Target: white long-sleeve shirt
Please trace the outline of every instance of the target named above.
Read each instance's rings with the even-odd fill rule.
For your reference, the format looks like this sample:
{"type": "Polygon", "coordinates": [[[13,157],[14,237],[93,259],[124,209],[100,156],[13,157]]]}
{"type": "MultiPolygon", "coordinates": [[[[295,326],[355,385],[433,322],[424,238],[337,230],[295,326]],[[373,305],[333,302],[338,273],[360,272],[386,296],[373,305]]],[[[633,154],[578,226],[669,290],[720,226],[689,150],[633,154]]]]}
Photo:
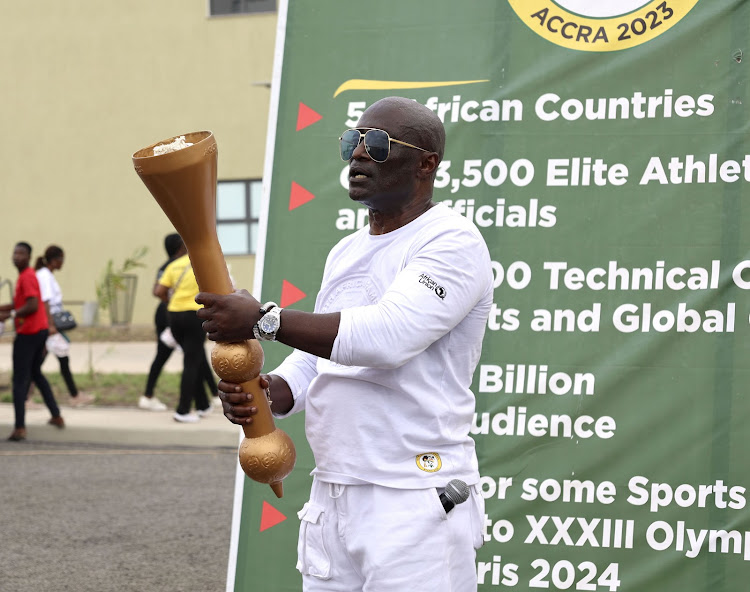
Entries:
{"type": "Polygon", "coordinates": [[[492,271],[487,245],[474,224],[444,206],[437,205],[404,227],[382,235],[371,235],[367,227],[343,239],[330,251],[314,311],[320,313],[341,312],[340,324],[330,361],[296,350],[273,372],[286,380],[296,401],[290,413],[306,410],[306,434],[317,464],[313,474],[323,481],[352,484],[364,482],[399,488],[440,487],[455,477],[473,485],[479,478],[474,442],[468,434],[476,404],[469,386],[481,352],[482,341],[492,300],[492,271]]]}

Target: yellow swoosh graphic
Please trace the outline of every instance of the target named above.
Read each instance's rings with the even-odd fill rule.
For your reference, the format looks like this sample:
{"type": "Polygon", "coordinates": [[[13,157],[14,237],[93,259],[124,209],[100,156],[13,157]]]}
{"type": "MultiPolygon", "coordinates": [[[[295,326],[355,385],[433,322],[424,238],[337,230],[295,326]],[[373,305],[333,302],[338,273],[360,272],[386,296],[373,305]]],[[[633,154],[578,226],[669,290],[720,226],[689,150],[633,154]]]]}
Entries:
{"type": "Polygon", "coordinates": [[[422,82],[410,81],[393,81],[379,80],[351,79],[346,81],[337,88],[333,96],[334,98],[341,93],[350,90],[382,90],[409,89],[430,88],[457,85],[476,84],[474,83],[488,82],[488,79],[482,80],[448,81],[426,81],[422,82]]]}

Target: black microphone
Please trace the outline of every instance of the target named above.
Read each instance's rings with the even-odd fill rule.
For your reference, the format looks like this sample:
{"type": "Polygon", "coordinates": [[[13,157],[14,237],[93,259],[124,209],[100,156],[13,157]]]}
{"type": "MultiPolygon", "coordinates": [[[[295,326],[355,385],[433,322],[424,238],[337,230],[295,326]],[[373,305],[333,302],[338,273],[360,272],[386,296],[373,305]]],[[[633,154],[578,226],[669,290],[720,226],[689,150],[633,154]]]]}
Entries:
{"type": "Polygon", "coordinates": [[[448,513],[453,509],[455,505],[461,504],[467,500],[470,494],[470,489],[466,483],[457,479],[453,479],[446,486],[444,492],[439,495],[441,503],[446,513],[448,513]]]}

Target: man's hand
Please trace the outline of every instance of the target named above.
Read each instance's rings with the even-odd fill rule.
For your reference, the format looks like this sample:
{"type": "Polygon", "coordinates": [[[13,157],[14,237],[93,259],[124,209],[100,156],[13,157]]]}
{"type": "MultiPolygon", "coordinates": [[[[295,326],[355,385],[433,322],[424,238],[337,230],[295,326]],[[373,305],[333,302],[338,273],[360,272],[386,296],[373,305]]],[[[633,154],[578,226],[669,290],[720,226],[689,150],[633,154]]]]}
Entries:
{"type": "MultiPolygon", "coordinates": [[[[219,394],[222,404],[225,417],[233,423],[240,425],[246,425],[252,423],[252,416],[257,413],[257,407],[252,404],[254,398],[252,394],[243,392],[241,385],[221,380],[218,385],[219,394]]],[[[261,388],[268,389],[268,382],[261,376],[260,384],[261,388]]]]}
{"type": "Polygon", "coordinates": [[[225,342],[236,342],[254,338],[252,328],[261,316],[260,309],[261,303],[244,289],[229,295],[223,295],[201,292],[195,297],[195,301],[204,307],[196,312],[198,318],[203,319],[203,328],[210,340],[225,342]]]}
{"type": "MultiPolygon", "coordinates": [[[[233,423],[241,425],[252,423],[252,416],[257,413],[257,407],[251,404],[254,399],[252,394],[243,392],[241,385],[221,380],[218,385],[219,396],[222,401],[225,416],[233,423]]],[[[259,374],[259,386],[264,390],[266,397],[271,399],[270,404],[273,413],[286,414],[293,408],[294,400],[290,388],[284,379],[276,375],[270,374],[259,374]]]]}

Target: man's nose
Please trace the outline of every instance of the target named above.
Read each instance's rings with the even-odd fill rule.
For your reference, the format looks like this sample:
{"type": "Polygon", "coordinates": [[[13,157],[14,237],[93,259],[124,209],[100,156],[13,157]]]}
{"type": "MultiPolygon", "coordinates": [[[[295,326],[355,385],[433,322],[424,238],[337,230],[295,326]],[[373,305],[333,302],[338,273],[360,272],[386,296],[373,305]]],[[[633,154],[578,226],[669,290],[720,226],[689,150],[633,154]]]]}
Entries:
{"type": "Polygon", "coordinates": [[[359,143],[352,153],[352,159],[365,158],[370,158],[370,157],[365,148],[364,143],[364,137],[362,137],[359,143]]]}

